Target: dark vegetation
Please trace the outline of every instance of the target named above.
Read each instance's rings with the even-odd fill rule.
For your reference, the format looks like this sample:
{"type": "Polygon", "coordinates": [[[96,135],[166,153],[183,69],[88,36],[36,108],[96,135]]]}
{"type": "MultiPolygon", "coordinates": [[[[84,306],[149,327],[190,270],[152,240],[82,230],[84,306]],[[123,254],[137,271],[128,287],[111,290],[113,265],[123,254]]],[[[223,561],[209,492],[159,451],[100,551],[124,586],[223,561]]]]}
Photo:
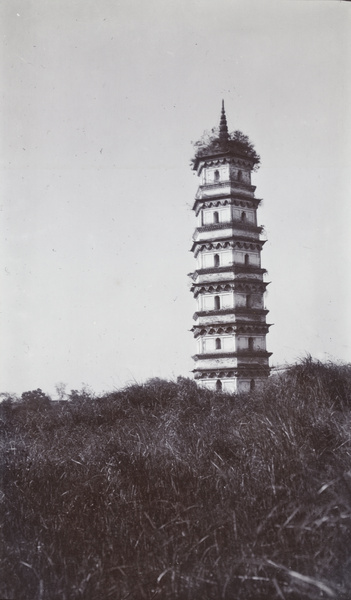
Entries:
{"type": "Polygon", "coordinates": [[[260,157],[257,153],[253,144],[250,140],[249,137],[238,130],[229,133],[228,140],[224,142],[220,138],[218,127],[214,127],[211,131],[206,130],[198,141],[193,142],[195,153],[195,157],[191,161],[194,166],[198,158],[202,156],[221,153],[229,151],[237,155],[252,161],[254,171],[258,170],[260,163],[260,157]]]}
{"type": "Polygon", "coordinates": [[[323,364],[308,359],[282,373],[271,377],[263,391],[238,397],[199,389],[193,381],[180,378],[177,383],[154,379],[98,398],[86,392],[72,392],[69,402],[52,404],[39,389],[15,401],[8,397],[1,405],[4,455],[2,505],[4,514],[0,598],[40,600],[162,599],[295,600],[333,598],[345,600],[351,598],[351,366],[323,364]]]}

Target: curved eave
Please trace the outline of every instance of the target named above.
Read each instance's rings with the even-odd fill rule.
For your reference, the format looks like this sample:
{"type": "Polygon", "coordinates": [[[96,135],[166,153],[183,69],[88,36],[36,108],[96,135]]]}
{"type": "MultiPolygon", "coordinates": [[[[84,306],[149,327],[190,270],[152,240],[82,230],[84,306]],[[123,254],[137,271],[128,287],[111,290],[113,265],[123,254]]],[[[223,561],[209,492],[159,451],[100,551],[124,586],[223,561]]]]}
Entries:
{"type": "Polygon", "coordinates": [[[249,236],[235,235],[234,234],[229,236],[223,237],[218,237],[210,239],[194,240],[190,251],[194,253],[196,257],[200,251],[208,246],[207,250],[215,250],[220,248],[225,245],[230,247],[232,244],[232,247],[239,246],[239,249],[241,243],[245,248],[245,245],[255,245],[257,250],[261,251],[263,247],[267,240],[262,240],[258,238],[254,238],[249,236]],[[214,246],[217,245],[217,248],[210,247],[214,246]]]}
{"type": "MultiPolygon", "coordinates": [[[[208,203],[215,207],[226,205],[242,206],[243,207],[248,205],[244,203],[250,203],[254,208],[258,208],[262,201],[262,198],[257,198],[240,193],[236,191],[231,191],[230,193],[224,194],[218,194],[211,196],[206,196],[205,194],[202,196],[196,196],[192,209],[195,211],[196,216],[198,215],[203,203],[208,203]]],[[[255,189],[255,185],[251,187],[255,189]]]]}
{"type": "Polygon", "coordinates": [[[225,280],[221,280],[217,282],[199,283],[195,283],[191,284],[190,292],[198,292],[206,293],[210,290],[205,289],[211,287],[213,288],[229,286],[230,290],[249,285],[255,286],[257,289],[261,287],[260,291],[265,289],[272,282],[265,282],[261,280],[249,279],[229,279],[225,280]]]}
{"type": "Polygon", "coordinates": [[[205,325],[196,325],[192,327],[190,331],[192,331],[195,339],[210,335],[223,335],[227,336],[228,335],[232,336],[239,334],[267,335],[272,324],[253,322],[235,322],[233,323],[225,323],[205,325]]]}
{"type": "Polygon", "coordinates": [[[194,234],[226,229],[238,229],[244,231],[261,234],[263,230],[263,226],[254,225],[246,221],[239,220],[232,220],[219,223],[212,223],[204,225],[201,225],[195,228],[194,234]]]}
{"type": "Polygon", "coordinates": [[[201,353],[193,355],[192,359],[196,361],[204,359],[223,358],[241,358],[245,357],[250,358],[269,358],[272,354],[271,352],[255,350],[249,351],[251,350],[244,350],[233,352],[225,352],[218,350],[217,352],[205,353],[201,353]]]}
{"type": "Polygon", "coordinates": [[[191,161],[192,170],[196,171],[198,175],[200,174],[202,169],[205,165],[205,163],[213,163],[209,166],[220,164],[223,164],[228,161],[233,160],[237,161],[240,165],[249,167],[251,170],[255,167],[256,163],[255,159],[251,159],[246,155],[237,151],[225,149],[214,151],[206,153],[197,154],[191,161]]]}
{"type": "Polygon", "coordinates": [[[239,367],[231,368],[227,368],[205,369],[196,368],[192,371],[195,375],[195,379],[213,379],[217,378],[221,379],[235,377],[247,377],[252,378],[269,377],[271,369],[268,365],[264,366],[260,365],[249,365],[245,366],[241,364],[239,367]]]}
{"type": "Polygon", "coordinates": [[[232,315],[242,314],[249,315],[267,315],[270,311],[266,309],[238,307],[236,308],[232,308],[215,310],[203,311],[196,311],[193,316],[194,321],[195,320],[200,317],[212,316],[227,315],[231,314],[232,315]]]}
{"type": "Polygon", "coordinates": [[[203,275],[215,273],[223,273],[227,272],[236,274],[237,273],[241,273],[245,272],[249,274],[262,274],[268,273],[266,269],[259,267],[247,265],[236,265],[232,266],[218,267],[213,267],[198,269],[193,272],[188,274],[194,281],[199,275],[203,275]]]}
{"type": "MultiPolygon", "coordinates": [[[[192,170],[197,171],[199,174],[199,166],[201,162],[205,162],[209,160],[212,160],[221,161],[221,159],[225,159],[229,157],[229,153],[227,151],[223,150],[218,152],[205,154],[201,155],[197,154],[191,161],[192,170]]],[[[203,164],[201,167],[202,168],[203,164]]]]}
{"type": "Polygon", "coordinates": [[[235,291],[239,293],[256,293],[258,292],[265,293],[266,289],[270,282],[266,282],[253,280],[226,280],[221,282],[204,284],[205,283],[192,284],[190,290],[196,299],[199,294],[216,293],[218,292],[235,291]],[[250,289],[246,288],[250,285],[250,289]]]}

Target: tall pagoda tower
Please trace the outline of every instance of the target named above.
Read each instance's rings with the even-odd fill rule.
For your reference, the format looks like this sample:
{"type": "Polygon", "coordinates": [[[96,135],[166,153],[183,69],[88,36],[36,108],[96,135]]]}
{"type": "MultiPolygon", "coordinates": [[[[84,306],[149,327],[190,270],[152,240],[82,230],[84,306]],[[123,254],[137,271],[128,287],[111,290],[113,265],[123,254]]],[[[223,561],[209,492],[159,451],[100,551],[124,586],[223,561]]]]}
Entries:
{"type": "Polygon", "coordinates": [[[257,209],[261,201],[255,197],[255,187],[251,183],[252,171],[257,168],[260,160],[247,136],[238,131],[229,134],[223,101],[219,128],[195,144],[195,156],[192,160],[192,166],[201,180],[193,207],[197,219],[192,248],[197,264],[196,270],[190,274],[192,281],[191,290],[197,302],[197,309],[194,315],[195,324],[192,329],[197,345],[194,374],[200,384],[211,389],[241,392],[249,391],[260,385],[269,374],[269,353],[266,349],[266,336],[269,326],[266,322],[267,311],[264,305],[264,295],[267,284],[263,281],[266,270],[261,267],[261,250],[265,242],[259,238],[262,228],[257,225],[257,209]]]}

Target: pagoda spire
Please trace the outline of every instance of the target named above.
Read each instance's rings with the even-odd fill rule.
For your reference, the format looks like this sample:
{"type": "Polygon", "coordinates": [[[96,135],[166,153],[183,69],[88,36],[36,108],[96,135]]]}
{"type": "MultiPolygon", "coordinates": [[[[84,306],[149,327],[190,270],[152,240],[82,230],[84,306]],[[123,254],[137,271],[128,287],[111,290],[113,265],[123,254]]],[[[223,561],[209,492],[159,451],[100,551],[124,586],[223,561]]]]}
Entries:
{"type": "Polygon", "coordinates": [[[228,141],[229,137],[228,133],[228,129],[225,110],[224,105],[224,100],[222,100],[222,105],[220,121],[219,132],[219,136],[220,142],[225,143],[228,141]]]}

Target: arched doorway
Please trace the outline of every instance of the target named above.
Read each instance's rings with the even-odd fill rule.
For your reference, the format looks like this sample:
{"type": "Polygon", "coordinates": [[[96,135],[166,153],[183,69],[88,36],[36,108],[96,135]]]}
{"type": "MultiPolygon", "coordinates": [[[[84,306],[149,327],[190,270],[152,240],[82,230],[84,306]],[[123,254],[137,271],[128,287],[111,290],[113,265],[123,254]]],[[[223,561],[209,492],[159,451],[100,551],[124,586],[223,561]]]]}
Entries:
{"type": "Polygon", "coordinates": [[[222,383],[220,379],[217,379],[216,384],[216,391],[222,391],[222,383]]]}

